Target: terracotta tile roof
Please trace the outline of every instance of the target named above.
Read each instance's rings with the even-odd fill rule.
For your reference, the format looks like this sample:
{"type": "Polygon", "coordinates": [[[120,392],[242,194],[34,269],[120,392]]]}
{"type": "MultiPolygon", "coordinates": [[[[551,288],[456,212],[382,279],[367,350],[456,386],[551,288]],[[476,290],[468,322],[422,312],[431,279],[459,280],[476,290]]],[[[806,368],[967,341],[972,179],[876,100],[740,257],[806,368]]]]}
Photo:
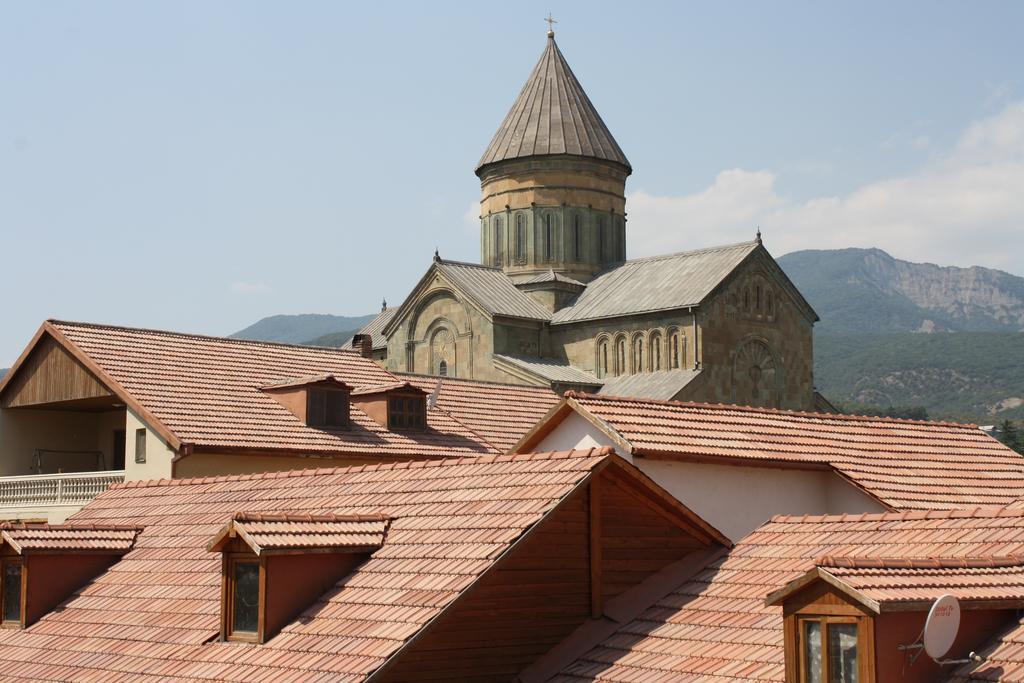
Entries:
{"type": "Polygon", "coordinates": [[[616,458],[608,448],[585,451],[474,458],[153,482],[128,482],[105,491],[75,516],[76,522],[137,523],[144,527],[133,550],[64,604],[27,629],[0,631],[0,667],[6,680],[49,679],[151,681],[186,680],[249,681],[358,681],[373,671],[459,596],[520,538],[601,465],[616,458]],[[393,518],[384,545],[308,610],[261,647],[218,642],[221,557],[206,550],[207,541],[236,514],[385,515],[393,518]]]}
{"type": "Polygon", "coordinates": [[[205,449],[231,448],[292,451],[301,453],[385,457],[444,457],[452,455],[494,453],[494,449],[464,426],[440,412],[428,415],[428,431],[392,433],[353,405],[349,429],[327,430],[309,427],[260,387],[302,378],[331,376],[353,387],[390,384],[397,379],[374,362],[348,350],[310,347],[77,323],[51,322],[52,327],[85,353],[181,441],[205,449]]]}
{"type": "MultiPolygon", "coordinates": [[[[1013,508],[978,508],[969,510],[937,510],[894,513],[827,516],[776,517],[740,541],[724,558],[716,561],[569,666],[553,680],[562,682],[602,680],[627,682],[665,680],[735,681],[744,680],[784,681],[782,609],[764,604],[765,597],[772,591],[806,574],[823,555],[915,560],[1018,556],[1024,551],[1024,510],[1013,508]]],[[[1024,627],[1020,629],[1017,642],[1024,642],[1024,627]]],[[[923,583],[924,578],[913,578],[915,584],[923,583]]]]}
{"type": "Polygon", "coordinates": [[[106,550],[123,553],[131,549],[140,530],[138,526],[126,525],[96,524],[40,524],[6,523],[0,526],[0,538],[18,554],[34,551],[89,551],[106,550]]]}
{"type": "Polygon", "coordinates": [[[1000,681],[1004,683],[1021,683],[1024,679],[1024,618],[992,639],[990,645],[978,651],[984,662],[965,664],[953,672],[946,680],[950,683],[962,683],[968,681],[1000,681]]]}
{"type": "Polygon", "coordinates": [[[829,568],[828,573],[837,578],[868,599],[882,606],[905,603],[918,603],[929,604],[944,594],[952,594],[962,601],[1014,600],[1024,602],[1024,567],[1019,560],[1016,565],[1006,566],[946,568],[879,569],[829,568]]]}
{"type": "Polygon", "coordinates": [[[614,429],[632,447],[634,454],[664,457],[694,458],[831,467],[892,508],[945,508],[981,505],[1008,505],[1024,498],[1024,458],[972,425],[784,411],[733,406],[672,402],[579,394],[569,396],[573,402],[614,429]]]}
{"type": "Polygon", "coordinates": [[[408,381],[396,381],[387,384],[361,387],[356,389],[351,392],[352,396],[379,394],[391,391],[404,390],[411,390],[416,393],[422,392],[422,389],[408,381]]]}
{"type": "Polygon", "coordinates": [[[500,451],[506,452],[514,445],[558,403],[560,397],[548,388],[506,384],[448,377],[443,378],[423,375],[395,373],[399,377],[407,380],[431,394],[437,390],[434,410],[442,411],[465,426],[500,451]]]}
{"type": "Polygon", "coordinates": [[[265,550],[324,548],[368,550],[379,548],[383,543],[392,518],[382,515],[335,515],[240,513],[221,529],[207,547],[214,552],[221,550],[223,540],[236,533],[258,555],[265,550]]]}

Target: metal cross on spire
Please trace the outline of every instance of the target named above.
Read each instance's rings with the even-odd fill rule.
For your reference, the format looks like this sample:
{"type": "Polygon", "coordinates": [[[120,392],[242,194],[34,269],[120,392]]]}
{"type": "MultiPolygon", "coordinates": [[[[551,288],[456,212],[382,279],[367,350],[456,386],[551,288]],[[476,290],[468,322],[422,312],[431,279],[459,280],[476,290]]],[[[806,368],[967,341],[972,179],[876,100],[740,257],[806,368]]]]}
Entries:
{"type": "Polygon", "coordinates": [[[549,37],[554,35],[553,24],[558,23],[556,19],[555,21],[549,11],[549,16],[543,20],[549,24],[548,35],[549,37]]]}

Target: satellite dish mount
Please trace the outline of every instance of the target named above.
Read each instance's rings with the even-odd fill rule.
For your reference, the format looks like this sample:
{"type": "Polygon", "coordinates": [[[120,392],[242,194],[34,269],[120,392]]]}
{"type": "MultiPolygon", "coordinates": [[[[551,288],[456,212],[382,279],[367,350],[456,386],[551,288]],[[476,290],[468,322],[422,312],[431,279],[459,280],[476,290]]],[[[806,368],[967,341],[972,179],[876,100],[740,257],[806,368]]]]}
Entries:
{"type": "Polygon", "coordinates": [[[954,595],[946,594],[936,600],[929,610],[921,636],[912,645],[901,645],[897,647],[903,651],[915,651],[908,662],[912,666],[923,651],[939,666],[954,665],[982,661],[982,657],[973,651],[964,659],[941,659],[947,654],[954,643],[958,634],[960,622],[960,607],[958,599],[954,595]]]}

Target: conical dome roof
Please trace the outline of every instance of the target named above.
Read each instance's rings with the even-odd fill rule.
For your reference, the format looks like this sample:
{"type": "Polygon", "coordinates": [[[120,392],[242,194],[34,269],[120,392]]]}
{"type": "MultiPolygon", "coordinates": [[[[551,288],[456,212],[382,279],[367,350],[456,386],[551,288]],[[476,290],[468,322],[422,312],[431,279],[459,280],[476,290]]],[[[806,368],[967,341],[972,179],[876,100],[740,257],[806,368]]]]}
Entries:
{"type": "Polygon", "coordinates": [[[479,162],[477,172],[486,165],[507,160],[532,156],[568,154],[615,162],[632,171],[628,160],[599,115],[558,48],[552,33],[549,33],[546,48],[515,102],[479,162]]]}

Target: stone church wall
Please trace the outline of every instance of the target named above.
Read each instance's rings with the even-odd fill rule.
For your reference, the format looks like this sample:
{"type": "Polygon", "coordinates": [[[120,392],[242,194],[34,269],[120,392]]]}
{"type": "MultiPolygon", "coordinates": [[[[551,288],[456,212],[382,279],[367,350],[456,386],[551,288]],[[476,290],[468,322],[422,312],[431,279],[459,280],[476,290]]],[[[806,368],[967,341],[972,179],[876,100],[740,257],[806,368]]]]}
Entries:
{"type": "MultiPolygon", "coordinates": [[[[693,316],[685,311],[672,311],[650,315],[642,315],[580,323],[569,326],[555,326],[551,328],[552,346],[563,354],[560,360],[567,360],[573,367],[601,376],[597,366],[599,341],[604,337],[610,342],[610,353],[614,356],[616,342],[621,338],[625,343],[627,372],[633,373],[633,346],[638,338],[642,340],[644,372],[652,367],[651,344],[660,342],[661,351],[660,364],[661,369],[669,369],[669,341],[672,330],[678,331],[680,338],[680,370],[693,368],[693,316]]],[[[609,359],[609,375],[615,375],[615,357],[609,359]]]]}
{"type": "Polygon", "coordinates": [[[754,261],[731,279],[702,309],[699,315],[701,333],[702,381],[691,390],[698,395],[683,395],[681,399],[803,410],[813,410],[813,353],[812,324],[774,276],[770,265],[754,261]]]}

